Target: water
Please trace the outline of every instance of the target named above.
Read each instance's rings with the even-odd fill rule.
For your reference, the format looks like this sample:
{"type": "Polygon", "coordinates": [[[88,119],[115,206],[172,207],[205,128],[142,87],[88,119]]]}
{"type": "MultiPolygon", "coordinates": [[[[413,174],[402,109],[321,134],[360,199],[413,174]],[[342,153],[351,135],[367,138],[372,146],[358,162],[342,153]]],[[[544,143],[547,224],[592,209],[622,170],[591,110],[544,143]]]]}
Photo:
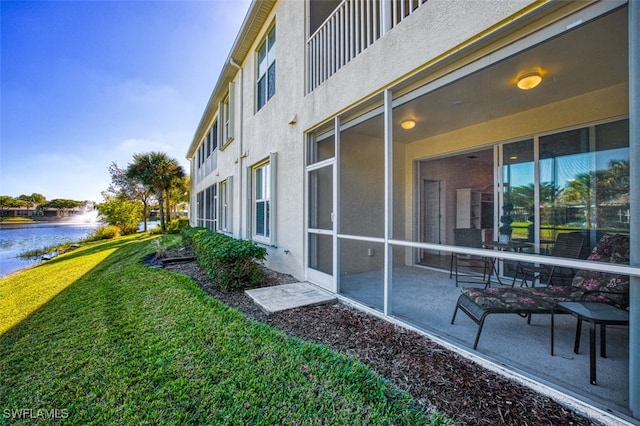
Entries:
{"type": "MultiPolygon", "coordinates": [[[[83,239],[104,223],[91,220],[87,223],[83,220],[72,223],[66,222],[46,222],[22,224],[8,224],[0,225],[0,278],[21,269],[39,263],[41,259],[22,259],[17,256],[23,253],[68,242],[77,242],[83,239]]],[[[160,225],[159,221],[148,221],[148,231],[160,225]]],[[[141,221],[138,231],[142,232],[145,226],[141,221]]]]}
{"type": "Polygon", "coordinates": [[[76,242],[85,238],[98,227],[101,223],[37,223],[35,224],[13,224],[0,226],[0,277],[4,276],[23,268],[38,263],[40,259],[21,259],[18,255],[31,250],[39,249],[67,242],[76,242]]]}

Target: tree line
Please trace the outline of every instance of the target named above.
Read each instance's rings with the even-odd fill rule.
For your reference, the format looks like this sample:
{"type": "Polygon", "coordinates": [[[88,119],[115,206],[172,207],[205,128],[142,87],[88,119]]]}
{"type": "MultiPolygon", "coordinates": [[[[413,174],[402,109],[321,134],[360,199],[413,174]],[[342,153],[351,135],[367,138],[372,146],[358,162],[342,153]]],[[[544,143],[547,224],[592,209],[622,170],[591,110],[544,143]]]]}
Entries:
{"type": "Polygon", "coordinates": [[[34,210],[55,209],[62,212],[75,209],[90,203],[90,201],[83,201],[68,199],[55,199],[48,201],[44,195],[37,193],[33,193],[30,195],[22,194],[17,197],[13,197],[6,195],[0,195],[0,212],[12,208],[23,208],[29,210],[34,210]]]}
{"type": "MultiPolygon", "coordinates": [[[[102,192],[103,202],[95,205],[108,224],[119,228],[119,233],[126,234],[137,232],[140,222],[144,222],[144,230],[147,231],[147,221],[152,210],[158,209],[161,231],[166,233],[167,225],[178,214],[177,205],[188,202],[190,185],[189,177],[177,160],[162,152],[152,152],[134,154],[131,162],[123,169],[114,161],[107,167],[111,177],[111,182],[108,188],[102,192]]],[[[80,207],[91,202],[62,199],[47,201],[45,195],[34,193],[30,195],[23,194],[17,197],[0,196],[0,211],[12,208],[40,209],[51,208],[65,211],[80,207]]]]}
{"type": "Polygon", "coordinates": [[[111,178],[111,183],[106,191],[101,192],[105,201],[99,205],[99,212],[105,216],[108,223],[119,227],[125,234],[137,231],[139,221],[144,221],[144,230],[147,231],[147,220],[151,208],[158,206],[161,231],[166,232],[167,224],[171,222],[173,215],[176,211],[176,205],[189,201],[189,178],[177,160],[161,152],[154,151],[146,153],[134,154],[133,159],[125,168],[119,167],[116,162],[112,162],[108,168],[111,178]]]}

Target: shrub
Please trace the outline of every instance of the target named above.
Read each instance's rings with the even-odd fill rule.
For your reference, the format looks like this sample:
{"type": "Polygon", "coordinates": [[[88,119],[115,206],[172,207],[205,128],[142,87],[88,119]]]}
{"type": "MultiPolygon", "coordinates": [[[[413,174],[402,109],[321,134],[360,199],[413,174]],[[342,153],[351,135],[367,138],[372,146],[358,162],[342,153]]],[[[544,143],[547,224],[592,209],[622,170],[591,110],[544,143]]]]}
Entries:
{"type": "Polygon", "coordinates": [[[86,237],[84,241],[96,241],[100,240],[111,239],[120,237],[122,233],[120,227],[113,225],[103,226],[98,228],[91,233],[88,237],[86,237]]]}
{"type": "Polygon", "coordinates": [[[260,247],[251,241],[235,239],[224,234],[209,231],[203,228],[183,228],[182,233],[185,244],[191,247],[200,265],[206,272],[208,276],[222,288],[238,288],[254,286],[265,279],[261,266],[261,262],[265,259],[267,253],[265,248],[260,247]]]}
{"type": "Polygon", "coordinates": [[[143,209],[140,203],[123,198],[113,197],[105,200],[99,207],[100,214],[102,214],[109,225],[113,225],[118,227],[122,235],[132,234],[137,232],[140,222],[143,218],[143,209]]]}
{"type": "Polygon", "coordinates": [[[169,233],[178,233],[182,230],[181,229],[189,226],[189,218],[185,217],[181,217],[176,219],[172,219],[166,226],[166,232],[169,233]]]}

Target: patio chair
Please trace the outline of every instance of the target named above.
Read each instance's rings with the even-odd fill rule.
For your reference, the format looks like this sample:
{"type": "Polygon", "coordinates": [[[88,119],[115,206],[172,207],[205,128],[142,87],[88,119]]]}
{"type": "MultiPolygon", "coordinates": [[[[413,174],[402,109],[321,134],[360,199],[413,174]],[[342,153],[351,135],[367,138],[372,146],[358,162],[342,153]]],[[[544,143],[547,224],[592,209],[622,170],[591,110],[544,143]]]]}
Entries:
{"type": "MultiPolygon", "coordinates": [[[[530,323],[532,314],[551,314],[557,303],[563,301],[591,301],[607,303],[626,309],[629,304],[629,276],[585,270],[578,270],[569,286],[526,287],[474,288],[462,288],[452,317],[451,324],[455,321],[457,311],[461,310],[479,326],[473,346],[476,350],[485,319],[489,314],[504,313],[515,314],[528,318],[527,322],[530,323]]],[[[623,264],[628,264],[630,256],[629,235],[604,235],[592,251],[587,260],[623,264]]]]}
{"type": "MultiPolygon", "coordinates": [[[[450,277],[455,276],[456,288],[459,283],[478,284],[482,284],[488,287],[492,269],[492,259],[482,256],[469,255],[460,253],[451,253],[450,277]],[[482,276],[478,273],[482,269],[482,276]]],[[[482,237],[482,230],[473,228],[456,228],[454,231],[454,241],[456,246],[475,248],[483,248],[482,237]]]]}
{"type": "MultiPolygon", "coordinates": [[[[535,284],[536,280],[541,284],[547,285],[566,285],[571,282],[576,271],[572,269],[556,266],[542,265],[538,266],[528,263],[519,262],[516,268],[516,272],[513,279],[513,286],[519,277],[522,277],[521,286],[527,286],[527,280],[530,280],[532,288],[535,284]]],[[[586,238],[586,234],[579,232],[559,233],[550,254],[553,257],[557,257],[575,259],[579,258],[586,238]]]]}

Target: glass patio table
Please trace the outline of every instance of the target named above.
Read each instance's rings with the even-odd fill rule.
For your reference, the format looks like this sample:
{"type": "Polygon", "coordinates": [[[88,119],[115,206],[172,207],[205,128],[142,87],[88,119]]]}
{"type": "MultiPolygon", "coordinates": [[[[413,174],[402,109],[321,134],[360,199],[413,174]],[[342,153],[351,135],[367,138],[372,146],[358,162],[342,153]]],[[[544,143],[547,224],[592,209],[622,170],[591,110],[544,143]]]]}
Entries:
{"type": "Polygon", "coordinates": [[[606,325],[629,325],[629,312],[611,305],[605,303],[591,302],[558,302],[551,312],[551,355],[554,356],[554,313],[569,313],[577,318],[577,323],[574,347],[574,353],[578,354],[579,350],[580,338],[582,321],[586,321],[590,322],[590,330],[589,334],[590,342],[589,346],[590,368],[590,384],[596,385],[596,356],[595,352],[596,326],[600,323],[600,356],[606,359],[606,325]]]}

